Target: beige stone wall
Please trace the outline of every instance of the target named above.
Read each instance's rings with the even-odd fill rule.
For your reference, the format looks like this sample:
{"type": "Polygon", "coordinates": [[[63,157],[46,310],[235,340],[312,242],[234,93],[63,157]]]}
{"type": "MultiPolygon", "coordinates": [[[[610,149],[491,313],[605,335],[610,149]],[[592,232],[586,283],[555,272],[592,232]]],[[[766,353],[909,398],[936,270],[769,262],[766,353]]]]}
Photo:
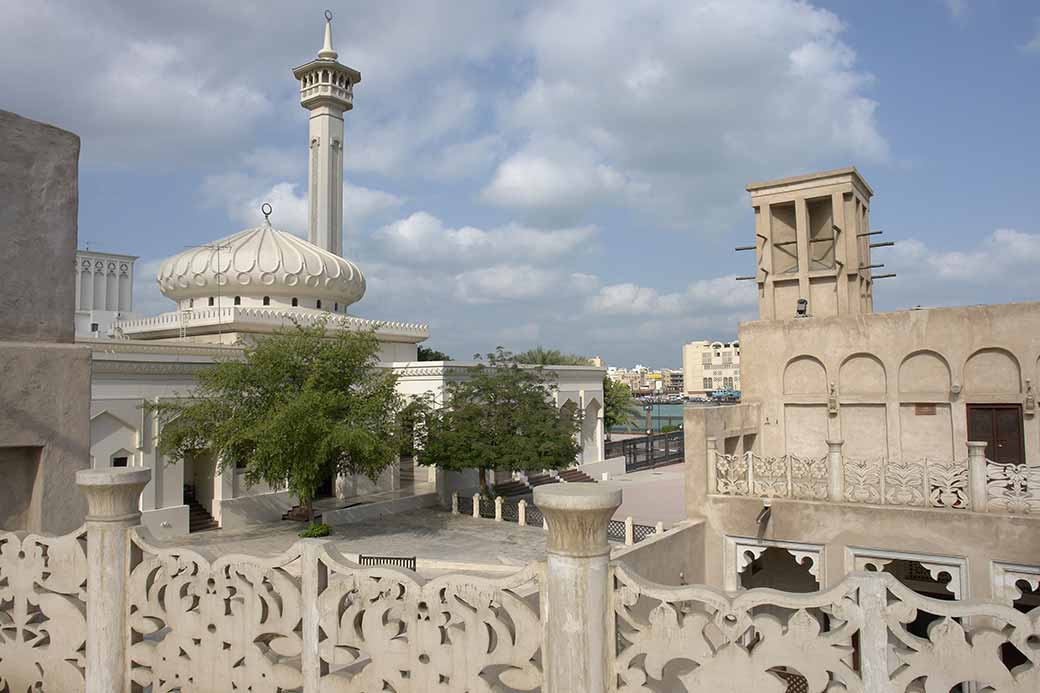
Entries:
{"type": "Polygon", "coordinates": [[[0,512],[0,528],[67,533],[81,523],[86,508],[75,484],[75,471],[89,467],[90,352],[85,348],[73,345],[75,288],[71,269],[75,260],[78,198],[77,181],[79,138],[74,134],[0,110],[0,233],[5,249],[6,270],[0,300],[0,512]]]}
{"type": "MultiPolygon", "coordinates": [[[[761,406],[762,426],[759,441],[762,454],[775,455],[788,453],[818,456],[827,454],[826,440],[844,440],[847,458],[885,457],[891,459],[965,459],[967,436],[966,404],[1007,403],[1025,405],[1028,386],[1037,386],[1040,354],[1040,303],[1013,304],[906,311],[858,316],[749,322],[741,325],[743,401],[761,406]],[[837,413],[827,411],[831,384],[834,388],[837,413]],[[916,404],[934,405],[934,413],[920,414],[916,404]]],[[[1026,411],[1023,418],[1026,462],[1033,463],[1040,454],[1040,419],[1026,411]]]]}

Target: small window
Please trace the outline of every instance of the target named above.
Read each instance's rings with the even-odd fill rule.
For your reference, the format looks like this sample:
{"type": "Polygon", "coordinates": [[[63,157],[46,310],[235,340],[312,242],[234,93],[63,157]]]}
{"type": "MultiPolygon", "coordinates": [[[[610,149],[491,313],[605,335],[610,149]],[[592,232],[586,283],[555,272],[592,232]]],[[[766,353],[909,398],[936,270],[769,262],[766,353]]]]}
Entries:
{"type": "Polygon", "coordinates": [[[298,299],[294,296],[291,300],[291,306],[293,307],[297,307],[298,305],[298,299]]]}
{"type": "Polygon", "coordinates": [[[112,467],[128,467],[128,457],[124,456],[112,457],[112,467]]]}
{"type": "Polygon", "coordinates": [[[322,304],[320,299],[316,301],[316,307],[317,309],[321,309],[322,308],[322,304]]]}
{"type": "Polygon", "coordinates": [[[237,305],[241,305],[241,297],[239,296],[235,296],[234,299],[234,305],[239,306],[237,305]]]}
{"type": "Polygon", "coordinates": [[[270,304],[270,297],[268,296],[264,296],[262,300],[262,304],[265,306],[269,306],[270,304]]]}
{"type": "Polygon", "coordinates": [[[338,312],[339,308],[338,303],[337,301],[335,304],[334,302],[334,311],[337,312],[338,312]]]}
{"type": "Polygon", "coordinates": [[[707,377],[703,379],[703,387],[705,390],[712,389],[712,379],[707,377]]]}
{"type": "Polygon", "coordinates": [[[194,299],[189,299],[189,303],[188,307],[191,308],[195,307],[194,306],[194,299]]]}
{"type": "Polygon", "coordinates": [[[99,324],[97,323],[91,323],[90,327],[90,331],[93,332],[98,332],[99,330],[99,324]]]}
{"type": "Polygon", "coordinates": [[[208,300],[208,305],[210,306],[214,306],[215,301],[214,297],[209,297],[208,300]]]}

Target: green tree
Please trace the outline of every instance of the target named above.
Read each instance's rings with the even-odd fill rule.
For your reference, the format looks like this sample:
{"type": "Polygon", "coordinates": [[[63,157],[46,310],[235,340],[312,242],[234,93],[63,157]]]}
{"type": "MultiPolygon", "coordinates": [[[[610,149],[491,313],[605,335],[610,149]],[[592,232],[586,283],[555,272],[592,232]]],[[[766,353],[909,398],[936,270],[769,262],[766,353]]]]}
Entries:
{"type": "Polygon", "coordinates": [[[604,401],[603,415],[606,434],[609,440],[611,427],[629,423],[635,420],[635,414],[632,409],[633,397],[631,390],[627,384],[612,380],[608,377],[604,377],[603,383],[604,401]]]}
{"type": "Polygon", "coordinates": [[[417,351],[418,349],[417,361],[449,361],[453,360],[450,356],[443,352],[422,345],[418,345],[417,351]]]}
{"type": "Polygon", "coordinates": [[[573,465],[579,450],[577,435],[580,428],[579,413],[570,408],[558,409],[554,403],[555,381],[539,367],[523,367],[507,352],[500,348],[471,371],[465,380],[449,383],[446,388],[443,406],[439,409],[428,408],[422,432],[420,463],[454,471],[476,469],[480,471],[481,492],[489,494],[485,472],[492,469],[521,470],[561,469],[573,465]]]}
{"type": "Polygon", "coordinates": [[[539,365],[543,366],[552,365],[590,365],[590,359],[584,356],[572,354],[565,354],[556,349],[548,349],[538,346],[515,355],[512,358],[518,363],[539,365]]]}
{"type": "Polygon", "coordinates": [[[396,459],[402,441],[398,417],[403,405],[396,391],[396,376],[388,369],[377,368],[378,343],[372,331],[327,333],[324,323],[309,327],[296,326],[265,338],[247,349],[242,360],[225,360],[199,373],[192,398],[156,405],[162,424],[158,450],[171,461],[181,461],[187,453],[208,449],[217,459],[221,470],[242,468],[248,483],[285,484],[312,520],[313,504],[319,486],[338,474],[365,474],[373,480],[396,459]]]}

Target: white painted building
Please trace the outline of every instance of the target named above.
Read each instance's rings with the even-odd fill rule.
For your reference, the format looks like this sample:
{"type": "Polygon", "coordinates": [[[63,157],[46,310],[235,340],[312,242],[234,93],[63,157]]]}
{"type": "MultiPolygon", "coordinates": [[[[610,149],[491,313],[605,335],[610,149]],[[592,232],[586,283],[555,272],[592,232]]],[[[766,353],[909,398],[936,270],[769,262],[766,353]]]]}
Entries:
{"type": "MultiPolygon", "coordinates": [[[[330,330],[376,329],[382,366],[398,371],[400,391],[406,396],[432,392],[439,397],[448,381],[465,378],[473,362],[417,362],[417,345],[428,337],[427,325],[394,321],[373,321],[351,315],[348,309],[365,295],[365,278],[359,267],[341,256],[343,114],[352,108],[353,87],[362,75],[337,62],[327,23],[324,46],[317,59],[293,71],[300,83],[301,103],[310,113],[309,240],[304,240],[269,223],[269,207],[262,224],[189,249],[163,262],[157,275],[160,291],[173,302],[170,311],[154,316],[117,320],[112,327],[117,339],[82,336],[79,341],[93,348],[91,454],[94,467],[124,466],[152,468],[153,476],[142,496],[143,523],[159,537],[188,533],[191,507],[209,514],[220,526],[231,527],[276,519],[295,502],[285,490],[245,484],[243,470],[220,471],[214,459],[204,455],[173,465],[156,451],[157,422],[145,404],[190,395],[197,372],[220,359],[241,357],[245,345],[281,328],[325,320],[330,330]]],[[[602,366],[549,367],[557,375],[557,405],[579,408],[583,415],[579,464],[603,460],[602,366]]],[[[373,490],[399,487],[400,465],[394,465],[375,484],[364,477],[340,477],[329,490],[343,499],[373,490]]],[[[108,279],[107,264],[97,274],[108,279]]],[[[110,295],[101,292],[107,308],[110,295]]],[[[132,263],[126,270],[132,281],[132,263]]]]}
{"type": "Polygon", "coordinates": [[[75,335],[80,336],[110,336],[115,321],[133,317],[133,289],[135,256],[80,250],[76,254],[74,269],[76,275],[75,290],[75,335]]]}
{"type": "Polygon", "coordinates": [[[683,386],[688,397],[705,397],[717,390],[741,390],[740,371],[740,342],[725,343],[718,341],[693,341],[683,345],[683,386]]]}

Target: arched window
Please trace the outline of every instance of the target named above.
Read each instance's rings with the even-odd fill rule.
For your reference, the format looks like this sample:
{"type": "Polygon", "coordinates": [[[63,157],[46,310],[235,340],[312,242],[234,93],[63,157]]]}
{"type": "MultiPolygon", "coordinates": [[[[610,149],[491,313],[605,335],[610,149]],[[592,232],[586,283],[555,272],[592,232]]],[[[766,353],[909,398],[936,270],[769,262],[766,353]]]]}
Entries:
{"type": "Polygon", "coordinates": [[[298,305],[298,300],[295,296],[291,299],[291,303],[292,307],[297,307],[298,305]]]}
{"type": "Polygon", "coordinates": [[[316,307],[317,309],[321,309],[322,308],[322,304],[320,299],[316,301],[316,307]]]}
{"type": "Polygon", "coordinates": [[[262,300],[262,304],[265,306],[269,306],[270,304],[270,297],[268,296],[264,296],[262,300]]]}
{"type": "Polygon", "coordinates": [[[235,296],[234,299],[234,305],[239,306],[237,305],[241,305],[241,297],[239,296],[235,296]]]}

